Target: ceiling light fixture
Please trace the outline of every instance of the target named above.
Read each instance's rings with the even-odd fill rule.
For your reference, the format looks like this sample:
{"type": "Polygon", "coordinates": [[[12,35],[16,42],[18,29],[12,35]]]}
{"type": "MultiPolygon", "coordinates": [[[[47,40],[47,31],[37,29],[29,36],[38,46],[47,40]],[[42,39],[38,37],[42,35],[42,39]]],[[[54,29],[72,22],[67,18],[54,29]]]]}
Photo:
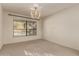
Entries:
{"type": "Polygon", "coordinates": [[[34,4],[32,8],[31,9],[31,17],[34,19],[40,19],[40,15],[39,6],[38,4],[34,4]]]}

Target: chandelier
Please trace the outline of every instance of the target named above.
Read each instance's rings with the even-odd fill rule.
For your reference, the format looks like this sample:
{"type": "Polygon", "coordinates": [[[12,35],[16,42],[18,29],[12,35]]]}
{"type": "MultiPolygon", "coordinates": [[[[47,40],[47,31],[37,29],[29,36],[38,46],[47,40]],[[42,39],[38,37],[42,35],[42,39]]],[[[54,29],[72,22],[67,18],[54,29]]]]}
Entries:
{"type": "Polygon", "coordinates": [[[32,8],[31,9],[31,17],[34,19],[40,19],[40,15],[39,6],[38,4],[34,4],[32,8]]]}

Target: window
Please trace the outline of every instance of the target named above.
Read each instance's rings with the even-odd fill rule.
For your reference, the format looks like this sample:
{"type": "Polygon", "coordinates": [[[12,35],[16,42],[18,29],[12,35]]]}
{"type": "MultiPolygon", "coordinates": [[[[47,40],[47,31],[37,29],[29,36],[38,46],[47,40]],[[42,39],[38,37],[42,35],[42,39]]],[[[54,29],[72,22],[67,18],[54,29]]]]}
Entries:
{"type": "Polygon", "coordinates": [[[27,21],[27,36],[36,35],[37,29],[37,25],[35,21],[27,21]]]}
{"type": "Polygon", "coordinates": [[[18,20],[14,20],[13,25],[14,25],[13,28],[13,35],[16,36],[32,36],[37,34],[37,22],[35,21],[24,21],[18,20]]]}

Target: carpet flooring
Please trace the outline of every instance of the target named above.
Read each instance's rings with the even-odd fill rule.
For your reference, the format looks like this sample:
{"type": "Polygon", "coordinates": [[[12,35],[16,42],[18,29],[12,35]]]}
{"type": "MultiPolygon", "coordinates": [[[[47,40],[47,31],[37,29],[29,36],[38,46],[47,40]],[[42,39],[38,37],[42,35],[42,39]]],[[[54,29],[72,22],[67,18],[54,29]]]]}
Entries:
{"type": "Polygon", "coordinates": [[[3,46],[2,50],[0,50],[0,56],[79,56],[79,51],[77,51],[73,49],[62,46],[48,41],[47,40],[39,39],[40,40],[36,40],[24,42],[19,43],[9,44],[3,46]]]}

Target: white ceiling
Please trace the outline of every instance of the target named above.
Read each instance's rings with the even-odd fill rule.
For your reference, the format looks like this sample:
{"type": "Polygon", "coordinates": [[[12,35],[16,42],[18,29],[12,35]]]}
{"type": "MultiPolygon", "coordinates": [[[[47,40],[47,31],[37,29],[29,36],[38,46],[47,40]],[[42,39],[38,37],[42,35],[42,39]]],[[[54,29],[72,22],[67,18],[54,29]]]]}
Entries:
{"type": "MultiPolygon", "coordinates": [[[[40,7],[41,12],[40,10],[41,16],[41,18],[44,18],[50,15],[62,10],[69,7],[76,5],[79,5],[77,4],[62,4],[48,3],[38,3],[40,7]]],[[[3,10],[4,9],[8,11],[17,13],[22,14],[28,16],[30,16],[30,9],[33,5],[35,3],[2,3],[3,10]]]]}

